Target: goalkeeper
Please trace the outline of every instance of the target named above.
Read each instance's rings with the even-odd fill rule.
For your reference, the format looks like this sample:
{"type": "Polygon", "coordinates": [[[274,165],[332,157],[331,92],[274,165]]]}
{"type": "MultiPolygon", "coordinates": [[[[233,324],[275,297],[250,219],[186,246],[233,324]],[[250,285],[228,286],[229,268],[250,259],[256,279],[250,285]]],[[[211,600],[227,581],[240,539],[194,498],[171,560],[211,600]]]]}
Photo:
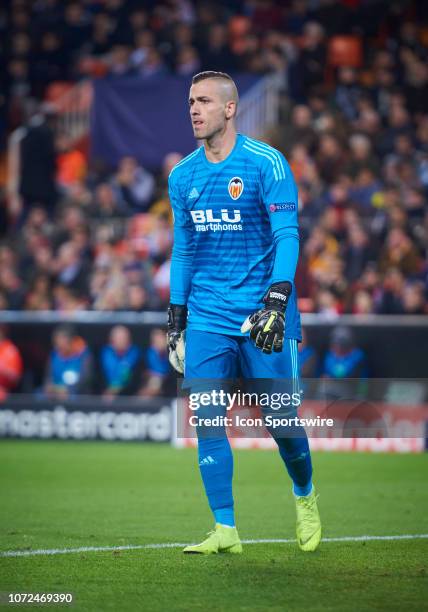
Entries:
{"type": "MultiPolygon", "coordinates": [[[[171,364],[188,379],[233,379],[237,377],[299,380],[297,344],[301,339],[300,320],[294,283],[299,247],[297,211],[297,189],[290,169],[283,155],[273,148],[236,132],[235,123],[239,95],[234,82],[226,73],[204,72],[193,77],[189,98],[190,116],[195,137],[204,144],[177,164],[169,176],[169,190],[174,216],[174,243],[171,267],[171,302],[168,315],[168,344],[171,364]]],[[[205,437],[198,434],[199,466],[208,501],[215,520],[215,530],[201,544],[186,547],[183,552],[205,554],[221,552],[240,553],[242,549],[235,523],[232,489],[233,459],[228,437],[205,437]]],[[[292,482],[297,514],[297,537],[300,548],[305,551],[315,551],[321,539],[321,526],[312,479],[311,456],[305,431],[301,427],[297,436],[275,438],[282,459],[292,482]]]]}

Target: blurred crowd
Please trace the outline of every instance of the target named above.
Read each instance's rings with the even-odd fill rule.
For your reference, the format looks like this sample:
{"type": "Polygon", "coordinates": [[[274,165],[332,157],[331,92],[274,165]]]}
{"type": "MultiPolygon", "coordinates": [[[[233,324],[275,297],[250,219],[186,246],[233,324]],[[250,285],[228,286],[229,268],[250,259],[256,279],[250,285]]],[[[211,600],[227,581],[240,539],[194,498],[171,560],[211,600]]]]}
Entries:
{"type": "Polygon", "coordinates": [[[50,349],[46,344],[43,348],[38,343],[21,341],[19,348],[9,336],[7,326],[0,324],[0,403],[11,391],[34,392],[40,398],[56,400],[72,399],[79,395],[100,394],[107,402],[122,396],[150,397],[173,394],[175,384],[168,358],[165,332],[161,329],[155,327],[151,329],[145,348],[135,342],[130,328],[120,324],[114,326],[110,329],[107,342],[96,348],[70,324],[61,324],[53,329],[50,340],[50,349]]]}
{"type": "MultiPolygon", "coordinates": [[[[343,313],[426,314],[428,290],[428,27],[421,3],[404,0],[399,2],[352,0],[233,0],[212,2],[184,0],[135,1],[115,0],[11,0],[0,7],[1,110],[0,130],[3,134],[23,121],[29,100],[45,100],[53,82],[76,81],[84,76],[177,74],[189,79],[194,73],[205,69],[280,75],[283,83],[281,122],[263,137],[286,155],[298,184],[301,233],[301,255],[296,281],[302,312],[317,312],[333,318],[343,313]],[[339,36],[355,36],[348,64],[332,60],[332,43],[339,36]]],[[[0,309],[55,310],[66,312],[89,309],[109,311],[165,309],[169,296],[169,267],[172,241],[171,220],[166,186],[169,171],[182,157],[172,151],[154,176],[133,157],[124,157],[115,169],[97,168],[67,136],[53,131],[52,116],[33,115],[21,147],[20,205],[5,218],[0,245],[0,309]]]]}
{"type": "MultiPolygon", "coordinates": [[[[165,332],[160,328],[152,327],[144,347],[134,339],[132,330],[127,325],[117,324],[108,330],[108,341],[96,347],[71,324],[61,324],[53,328],[50,339],[50,346],[41,347],[40,343],[21,340],[19,346],[9,336],[7,325],[0,325],[0,404],[10,392],[35,393],[40,399],[55,400],[73,399],[78,396],[95,394],[102,397],[107,402],[126,396],[150,397],[176,394],[176,376],[169,364],[165,332]]],[[[299,349],[298,358],[302,378],[306,380],[317,379],[340,381],[346,384],[355,379],[367,379],[371,374],[366,353],[358,345],[351,329],[344,326],[336,326],[330,334],[328,346],[322,352],[310,342],[304,329],[299,349]]]]}

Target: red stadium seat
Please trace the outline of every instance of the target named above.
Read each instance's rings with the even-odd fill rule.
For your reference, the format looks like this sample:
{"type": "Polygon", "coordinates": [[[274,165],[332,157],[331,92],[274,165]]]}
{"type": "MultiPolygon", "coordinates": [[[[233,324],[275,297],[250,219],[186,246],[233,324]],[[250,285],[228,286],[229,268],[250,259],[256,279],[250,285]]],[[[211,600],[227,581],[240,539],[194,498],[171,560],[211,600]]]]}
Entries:
{"type": "Polygon", "coordinates": [[[362,40],[357,36],[340,36],[335,36],[330,39],[328,45],[327,61],[330,67],[350,66],[348,67],[358,68],[362,66],[363,58],[362,40]]]}
{"type": "Polygon", "coordinates": [[[229,33],[231,40],[245,36],[249,32],[251,25],[250,21],[246,16],[238,15],[231,18],[228,23],[229,33]]]}

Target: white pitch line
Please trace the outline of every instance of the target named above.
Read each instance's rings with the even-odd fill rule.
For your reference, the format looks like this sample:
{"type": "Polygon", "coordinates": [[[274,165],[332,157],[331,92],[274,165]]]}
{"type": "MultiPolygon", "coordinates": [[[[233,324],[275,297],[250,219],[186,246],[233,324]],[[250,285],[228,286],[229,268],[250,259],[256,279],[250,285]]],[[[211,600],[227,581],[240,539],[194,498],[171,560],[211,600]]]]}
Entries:
{"type": "MultiPolygon", "coordinates": [[[[153,544],[133,545],[102,547],[86,547],[59,549],[49,549],[6,551],[0,551],[0,557],[24,557],[45,555],[52,555],[76,553],[121,551],[153,549],[180,548],[188,545],[188,543],[157,543],[153,544]]],[[[394,535],[374,536],[366,535],[323,538],[322,543],[374,541],[390,541],[405,540],[428,539],[428,534],[409,534],[405,535],[394,535]]],[[[296,539],[249,539],[241,541],[244,544],[286,544],[295,543],[296,539]]]]}

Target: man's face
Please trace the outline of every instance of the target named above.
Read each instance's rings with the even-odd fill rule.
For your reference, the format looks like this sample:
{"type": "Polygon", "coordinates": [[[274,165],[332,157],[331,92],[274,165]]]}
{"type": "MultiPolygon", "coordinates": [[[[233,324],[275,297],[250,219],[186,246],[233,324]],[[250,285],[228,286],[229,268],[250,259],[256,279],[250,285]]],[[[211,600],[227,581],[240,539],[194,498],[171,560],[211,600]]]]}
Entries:
{"type": "Polygon", "coordinates": [[[194,135],[198,139],[209,139],[217,133],[222,132],[225,128],[228,116],[230,115],[234,102],[227,100],[224,85],[218,79],[206,79],[191,86],[189,96],[189,101],[190,113],[194,135]]]}
{"type": "Polygon", "coordinates": [[[126,327],[122,326],[117,326],[112,329],[110,337],[110,342],[116,351],[120,353],[127,351],[131,344],[130,333],[126,327]]]}
{"type": "Polygon", "coordinates": [[[55,348],[59,353],[63,354],[67,354],[71,352],[72,343],[72,339],[69,335],[62,332],[57,332],[54,336],[53,343],[55,348]]]}

